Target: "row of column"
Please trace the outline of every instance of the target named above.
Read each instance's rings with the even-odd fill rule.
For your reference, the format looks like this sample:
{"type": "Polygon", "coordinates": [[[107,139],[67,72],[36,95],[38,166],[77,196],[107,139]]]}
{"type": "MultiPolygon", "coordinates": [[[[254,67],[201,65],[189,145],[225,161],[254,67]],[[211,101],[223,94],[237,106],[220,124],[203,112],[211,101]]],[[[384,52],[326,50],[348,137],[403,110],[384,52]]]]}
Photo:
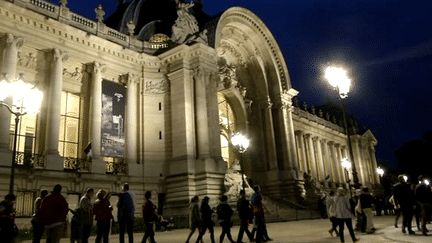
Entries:
{"type": "MultiPolygon", "coordinates": [[[[51,51],[51,63],[49,77],[49,90],[44,94],[47,108],[47,118],[44,154],[58,156],[58,146],[60,125],[61,100],[63,81],[63,64],[68,58],[68,53],[55,48],[51,51]]],[[[94,62],[91,69],[91,82],[92,86],[91,99],[91,127],[92,155],[93,161],[92,172],[99,173],[105,173],[105,165],[103,161],[100,161],[101,149],[101,129],[102,95],[102,74],[105,70],[105,66],[98,63],[94,62]]],[[[127,150],[126,155],[128,162],[137,161],[138,148],[137,135],[138,114],[137,110],[138,98],[138,87],[139,79],[127,74],[123,80],[127,83],[126,120],[125,125],[126,129],[126,144],[127,150]]],[[[8,79],[11,80],[15,78],[18,53],[19,48],[23,45],[24,39],[8,34],[1,39],[4,48],[3,51],[3,59],[1,72],[6,74],[8,79]]],[[[11,115],[9,111],[4,107],[0,107],[0,149],[7,150],[9,146],[11,115]]],[[[46,169],[63,170],[63,164],[54,164],[47,160],[46,169]]],[[[8,105],[12,105],[12,99],[8,97],[5,101],[8,105]]]]}
{"type": "Polygon", "coordinates": [[[348,157],[346,146],[321,138],[310,133],[306,133],[298,129],[295,133],[295,138],[297,145],[299,168],[300,171],[308,173],[311,177],[324,182],[326,178],[336,183],[344,183],[351,178],[346,178],[345,171],[341,163],[342,159],[348,157]]]}

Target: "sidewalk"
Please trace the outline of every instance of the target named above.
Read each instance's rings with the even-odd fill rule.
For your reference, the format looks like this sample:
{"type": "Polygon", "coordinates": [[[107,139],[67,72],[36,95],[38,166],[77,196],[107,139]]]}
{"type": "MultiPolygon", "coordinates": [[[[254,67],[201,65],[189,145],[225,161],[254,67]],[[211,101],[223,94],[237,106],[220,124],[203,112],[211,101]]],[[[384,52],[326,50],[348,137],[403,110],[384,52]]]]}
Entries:
{"type": "MultiPolygon", "coordinates": [[[[328,219],[318,219],[316,220],[309,220],[295,221],[276,223],[271,223],[267,224],[269,235],[273,239],[272,243],[283,243],[287,242],[300,243],[310,243],[314,242],[323,243],[336,243],[341,241],[338,237],[331,237],[328,231],[332,225],[328,219]]],[[[381,216],[379,217],[374,217],[374,223],[377,230],[374,234],[367,234],[356,232],[356,237],[360,238],[360,242],[381,243],[395,242],[412,243],[428,243],[432,242],[432,236],[423,236],[418,230],[414,236],[401,234],[401,228],[396,228],[393,226],[394,222],[394,216],[381,216]]],[[[189,229],[179,229],[165,232],[156,232],[155,240],[159,243],[184,243],[189,232],[189,229]]],[[[134,243],[140,243],[144,233],[134,233],[134,243]]],[[[231,230],[234,240],[237,240],[237,234],[240,226],[234,226],[231,230]]],[[[215,227],[215,240],[219,243],[219,236],[221,232],[221,227],[215,227]]],[[[119,243],[119,239],[118,235],[112,235],[110,239],[110,243],[119,243]]],[[[345,242],[351,242],[349,234],[345,228],[345,242]]],[[[209,234],[204,235],[204,242],[210,243],[209,234]]],[[[191,243],[196,240],[197,232],[192,236],[191,243]]],[[[70,239],[61,239],[61,243],[69,243],[70,239]]],[[[88,241],[92,243],[96,241],[94,236],[88,241]]],[[[243,238],[244,242],[248,242],[247,238],[243,238]]],[[[126,237],[126,243],[128,243],[127,236],[126,237]]],[[[229,242],[226,238],[224,242],[229,242]]],[[[26,243],[31,243],[31,241],[26,241],[26,243]]],[[[432,229],[431,225],[428,226],[432,229]]]]}

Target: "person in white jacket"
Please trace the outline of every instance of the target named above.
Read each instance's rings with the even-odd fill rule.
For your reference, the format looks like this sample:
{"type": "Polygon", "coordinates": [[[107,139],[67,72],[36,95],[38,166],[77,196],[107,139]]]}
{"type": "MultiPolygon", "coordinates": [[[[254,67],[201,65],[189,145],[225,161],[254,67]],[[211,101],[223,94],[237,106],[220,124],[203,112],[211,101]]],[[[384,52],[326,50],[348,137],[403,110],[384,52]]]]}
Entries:
{"type": "Polygon", "coordinates": [[[344,239],[344,225],[346,224],[353,242],[355,242],[359,241],[359,239],[355,237],[355,236],[352,224],[352,217],[353,217],[350,204],[350,200],[348,196],[346,196],[345,190],[341,187],[339,187],[337,191],[337,195],[334,197],[334,201],[336,206],[336,217],[338,221],[339,225],[339,234],[341,242],[345,242],[344,239]]]}

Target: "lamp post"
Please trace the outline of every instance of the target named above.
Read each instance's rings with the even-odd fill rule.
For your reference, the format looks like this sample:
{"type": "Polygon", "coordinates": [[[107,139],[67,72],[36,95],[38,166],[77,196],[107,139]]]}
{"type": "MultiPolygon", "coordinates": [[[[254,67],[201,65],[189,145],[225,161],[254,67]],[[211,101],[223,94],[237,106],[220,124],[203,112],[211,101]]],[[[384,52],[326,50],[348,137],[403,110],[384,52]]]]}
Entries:
{"type": "MultiPolygon", "coordinates": [[[[382,168],[378,167],[377,170],[377,172],[379,176],[380,179],[380,181],[383,176],[385,172],[382,168]]],[[[380,182],[381,184],[381,181],[380,182]]]]}
{"type": "Polygon", "coordinates": [[[349,176],[349,171],[352,167],[352,163],[346,158],[343,158],[341,163],[343,168],[344,168],[346,180],[350,193],[351,198],[352,197],[351,188],[349,184],[350,181],[349,176]]]}
{"type": "Polygon", "coordinates": [[[15,117],[15,126],[13,147],[11,167],[11,171],[9,192],[10,194],[14,193],[15,160],[16,158],[17,142],[18,132],[18,128],[20,120],[20,117],[25,115],[29,113],[34,113],[38,112],[39,106],[43,96],[42,92],[37,89],[32,85],[27,84],[22,80],[22,76],[19,78],[11,80],[7,80],[4,74],[0,82],[0,105],[6,107],[15,117]],[[12,104],[5,103],[6,97],[13,96],[13,100],[12,104]]]}
{"type": "Polygon", "coordinates": [[[359,184],[359,181],[356,167],[354,161],[354,157],[352,148],[350,135],[348,129],[346,118],[346,99],[348,96],[351,81],[346,75],[346,71],[341,68],[333,67],[327,67],[325,74],[325,78],[329,81],[330,85],[334,87],[339,93],[339,99],[341,102],[345,129],[346,135],[347,133],[348,146],[351,160],[353,161],[352,166],[352,170],[354,185],[357,188],[359,184]]]}
{"type": "Polygon", "coordinates": [[[243,153],[246,152],[247,149],[249,145],[249,140],[244,136],[239,133],[237,133],[232,136],[231,141],[232,145],[236,148],[239,153],[240,168],[241,172],[242,180],[242,189],[245,190],[244,170],[243,167],[243,153]]]}

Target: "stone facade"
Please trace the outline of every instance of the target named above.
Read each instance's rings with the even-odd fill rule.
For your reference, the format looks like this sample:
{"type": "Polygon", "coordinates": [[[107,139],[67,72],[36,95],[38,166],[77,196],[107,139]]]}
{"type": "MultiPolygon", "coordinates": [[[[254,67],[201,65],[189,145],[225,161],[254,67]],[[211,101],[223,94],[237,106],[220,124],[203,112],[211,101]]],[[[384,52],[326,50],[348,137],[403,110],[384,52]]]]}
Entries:
{"type": "MultiPolygon", "coordinates": [[[[40,0],[0,1],[1,70],[10,80],[22,73],[25,81],[36,84],[44,93],[42,107],[32,123],[33,129],[21,128],[20,138],[26,140],[18,148],[18,167],[15,174],[15,192],[26,197],[18,206],[24,216],[29,215],[33,198],[43,189],[50,189],[59,182],[72,208],[77,205],[79,196],[88,187],[119,193],[123,183],[129,183],[136,196],[137,205],[142,205],[144,192],[150,190],[166,215],[185,215],[191,196],[211,196],[212,204],[225,191],[224,178],[228,167],[238,160],[238,156],[228,141],[233,132],[241,132],[250,138],[250,146],[243,159],[243,170],[253,183],[262,185],[263,192],[268,196],[298,202],[305,196],[305,175],[327,188],[344,185],[347,179],[339,161],[347,156],[347,137],[342,127],[294,106],[291,101],[298,93],[292,86],[286,64],[276,41],[266,26],[255,14],[241,7],[230,8],[217,17],[208,17],[205,23],[197,21],[188,9],[194,6],[177,6],[177,20],[171,32],[174,42],[169,39],[170,30],[153,21],[138,30],[139,21],[123,22],[117,30],[103,23],[104,13],[102,6],[96,8],[97,22],[84,18],[67,7],[66,1],[59,6],[40,0]],[[123,156],[115,157],[105,156],[102,127],[104,107],[103,84],[107,80],[126,88],[125,99],[124,114],[115,125],[124,128],[123,156]],[[74,113],[65,110],[70,105],[78,110],[74,113]],[[72,97],[77,103],[70,103],[66,97],[72,97]],[[65,125],[73,117],[74,125],[65,125]],[[91,154],[85,151],[91,143],[91,154]],[[153,31],[150,36],[146,31],[153,31]]],[[[352,144],[360,182],[374,189],[380,184],[376,171],[375,146],[377,142],[371,131],[352,136],[352,144]]],[[[0,113],[0,197],[8,192],[12,154],[13,129],[10,113],[2,106],[0,113]]]]}

